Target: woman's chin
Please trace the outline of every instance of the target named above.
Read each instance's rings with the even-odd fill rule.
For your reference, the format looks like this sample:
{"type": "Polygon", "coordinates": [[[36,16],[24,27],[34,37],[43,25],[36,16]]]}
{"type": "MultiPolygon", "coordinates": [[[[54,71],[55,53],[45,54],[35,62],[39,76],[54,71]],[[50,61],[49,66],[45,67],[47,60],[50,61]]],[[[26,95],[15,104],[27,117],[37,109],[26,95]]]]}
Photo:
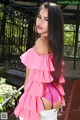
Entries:
{"type": "Polygon", "coordinates": [[[37,30],[38,35],[39,34],[43,34],[43,32],[39,30],[37,30]]]}

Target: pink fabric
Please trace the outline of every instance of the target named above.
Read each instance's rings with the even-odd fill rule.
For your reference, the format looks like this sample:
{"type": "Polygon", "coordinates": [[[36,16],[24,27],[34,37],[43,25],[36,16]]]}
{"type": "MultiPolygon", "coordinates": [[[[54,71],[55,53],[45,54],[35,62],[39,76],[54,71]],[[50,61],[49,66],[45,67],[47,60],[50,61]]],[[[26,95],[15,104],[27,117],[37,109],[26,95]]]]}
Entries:
{"type": "Polygon", "coordinates": [[[60,95],[58,91],[55,87],[55,86],[52,85],[52,83],[47,83],[49,84],[46,84],[49,90],[49,92],[48,92],[43,96],[50,101],[53,106],[59,99],[60,97],[60,95]]]}
{"type": "MultiPolygon", "coordinates": [[[[55,86],[58,91],[62,101],[62,104],[64,107],[65,103],[64,98],[63,96],[65,95],[64,90],[62,86],[62,83],[66,82],[65,81],[62,74],[61,75],[58,86],[54,83],[54,74],[52,74],[55,69],[53,65],[54,56],[53,53],[49,54],[45,54],[41,55],[36,52],[34,48],[30,48],[29,50],[20,56],[22,63],[29,68],[30,68],[30,73],[28,77],[28,81],[29,81],[26,85],[24,89],[24,93],[23,94],[19,100],[19,102],[14,112],[16,116],[20,116],[26,120],[39,120],[39,115],[40,111],[44,110],[43,101],[42,103],[41,97],[42,97],[47,93],[49,92],[49,87],[45,84],[48,83],[46,84],[53,82],[53,86],[55,86]]],[[[54,98],[54,95],[53,96],[53,103],[52,103],[54,107],[54,102],[56,102],[54,98]]],[[[57,94],[55,95],[56,97],[57,95],[57,94]]],[[[53,88],[54,90],[54,87],[53,88]]]]}

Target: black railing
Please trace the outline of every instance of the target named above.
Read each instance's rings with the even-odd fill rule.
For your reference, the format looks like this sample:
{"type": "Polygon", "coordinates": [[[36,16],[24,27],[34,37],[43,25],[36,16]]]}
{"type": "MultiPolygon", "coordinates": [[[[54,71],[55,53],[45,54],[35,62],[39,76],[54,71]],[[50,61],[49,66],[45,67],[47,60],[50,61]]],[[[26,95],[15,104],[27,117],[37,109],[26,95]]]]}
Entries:
{"type": "MultiPolygon", "coordinates": [[[[12,3],[14,4],[7,5],[9,6],[2,5],[0,9],[0,63],[3,62],[8,61],[10,64],[14,59],[14,61],[19,60],[19,56],[28,49],[33,46],[37,35],[35,28],[35,18],[37,13],[38,7],[32,6],[33,7],[28,6],[24,6],[16,4],[12,3]]],[[[75,46],[74,45],[72,46],[67,46],[65,45],[64,57],[72,57],[74,61],[74,55],[75,49],[74,51],[75,46]]],[[[80,52],[79,48],[80,50],[80,45],[78,44],[79,46],[77,46],[76,54],[76,58],[80,58],[80,52]]],[[[74,40],[75,42],[75,39],[74,40]]]]}
{"type": "MultiPolygon", "coordinates": [[[[34,44],[34,38],[36,34],[34,28],[35,24],[34,22],[36,14],[37,7],[23,7],[19,5],[11,4],[11,5],[4,8],[4,6],[2,11],[0,10],[2,15],[0,19],[0,58],[3,58],[4,61],[4,58],[10,59],[11,57],[11,59],[16,58],[21,54],[24,52],[34,44]]],[[[2,10],[2,7],[1,8],[2,10]]]]}

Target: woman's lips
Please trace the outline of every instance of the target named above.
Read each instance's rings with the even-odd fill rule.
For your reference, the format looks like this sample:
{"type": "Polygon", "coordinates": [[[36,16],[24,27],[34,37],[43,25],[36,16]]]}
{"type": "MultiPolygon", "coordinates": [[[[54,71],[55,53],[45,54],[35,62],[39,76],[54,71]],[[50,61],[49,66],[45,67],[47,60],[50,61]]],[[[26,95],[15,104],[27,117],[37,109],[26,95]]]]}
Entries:
{"type": "Polygon", "coordinates": [[[41,26],[37,26],[38,29],[42,30],[43,28],[41,26]]]}

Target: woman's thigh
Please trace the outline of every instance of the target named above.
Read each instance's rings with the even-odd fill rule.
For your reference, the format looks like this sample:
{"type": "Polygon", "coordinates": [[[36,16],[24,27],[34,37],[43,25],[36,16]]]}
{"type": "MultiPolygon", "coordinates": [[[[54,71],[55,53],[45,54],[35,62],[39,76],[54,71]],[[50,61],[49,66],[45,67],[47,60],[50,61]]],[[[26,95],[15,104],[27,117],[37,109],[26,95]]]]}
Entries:
{"type": "Polygon", "coordinates": [[[44,97],[42,97],[42,99],[43,105],[45,110],[50,110],[52,108],[59,109],[61,106],[61,98],[59,96],[59,98],[54,105],[54,107],[52,104],[49,100],[44,97]]]}
{"type": "Polygon", "coordinates": [[[42,97],[42,99],[43,105],[45,110],[50,110],[52,107],[52,105],[50,101],[44,97],[42,97]]]}

